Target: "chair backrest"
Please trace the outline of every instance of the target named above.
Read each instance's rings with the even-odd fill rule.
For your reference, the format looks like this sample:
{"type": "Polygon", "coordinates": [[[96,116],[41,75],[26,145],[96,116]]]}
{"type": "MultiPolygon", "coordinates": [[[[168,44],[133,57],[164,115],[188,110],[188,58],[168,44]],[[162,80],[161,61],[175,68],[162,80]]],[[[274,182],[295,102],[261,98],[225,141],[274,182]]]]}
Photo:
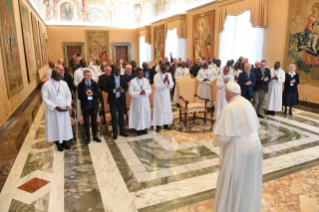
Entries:
{"type": "Polygon", "coordinates": [[[150,103],[151,109],[153,107],[154,103],[154,98],[155,90],[155,86],[153,83],[151,86],[152,91],[150,95],[149,96],[150,103]]]}
{"type": "Polygon", "coordinates": [[[129,110],[130,108],[131,100],[132,98],[129,94],[129,92],[125,92],[126,102],[126,109],[129,110]]]}
{"type": "Polygon", "coordinates": [[[213,80],[215,81],[210,85],[211,91],[211,99],[212,103],[214,101],[216,101],[217,91],[218,90],[217,87],[216,82],[217,84],[217,80],[213,80]]]}
{"type": "Polygon", "coordinates": [[[191,78],[187,76],[183,76],[178,80],[176,80],[177,89],[178,93],[178,100],[179,104],[182,106],[186,103],[180,99],[179,98],[181,96],[187,101],[189,101],[189,103],[193,103],[195,102],[195,98],[194,96],[196,93],[195,87],[195,83],[196,79],[191,79],[191,78]]]}
{"type": "Polygon", "coordinates": [[[104,91],[102,91],[103,99],[104,107],[104,111],[105,113],[110,112],[110,108],[108,103],[107,102],[108,97],[108,93],[104,91]]]}
{"type": "Polygon", "coordinates": [[[196,77],[192,79],[195,79],[195,92],[197,93],[200,82],[197,81],[196,78],[196,77]]]}

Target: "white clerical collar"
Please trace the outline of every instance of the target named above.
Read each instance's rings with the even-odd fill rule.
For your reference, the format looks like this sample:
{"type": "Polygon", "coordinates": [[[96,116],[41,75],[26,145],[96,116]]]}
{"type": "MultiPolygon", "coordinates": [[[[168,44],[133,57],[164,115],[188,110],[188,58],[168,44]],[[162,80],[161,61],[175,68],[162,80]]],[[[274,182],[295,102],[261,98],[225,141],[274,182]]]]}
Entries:
{"type": "Polygon", "coordinates": [[[85,67],[81,67],[81,70],[84,71],[84,70],[89,68],[85,67]]]}
{"type": "Polygon", "coordinates": [[[292,77],[295,75],[297,74],[295,72],[291,73],[289,71],[289,75],[292,77]]]}

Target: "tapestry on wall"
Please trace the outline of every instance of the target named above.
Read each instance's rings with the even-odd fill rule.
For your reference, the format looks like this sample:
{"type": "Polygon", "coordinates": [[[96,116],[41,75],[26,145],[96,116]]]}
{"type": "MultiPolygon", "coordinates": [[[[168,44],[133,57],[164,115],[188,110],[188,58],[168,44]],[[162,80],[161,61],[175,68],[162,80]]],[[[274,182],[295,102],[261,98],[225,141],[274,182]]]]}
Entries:
{"type": "Polygon", "coordinates": [[[38,26],[36,17],[35,16],[32,12],[31,15],[32,29],[33,35],[34,49],[35,53],[36,63],[37,69],[40,69],[42,66],[41,52],[39,40],[38,26]]]}
{"type": "Polygon", "coordinates": [[[108,59],[109,39],[109,32],[107,31],[93,31],[87,30],[85,31],[86,35],[86,42],[87,48],[88,62],[93,61],[94,56],[95,57],[98,58],[102,61],[107,61],[108,59]]]}
{"type": "Polygon", "coordinates": [[[319,33],[319,4],[317,0],[311,0],[307,1],[301,0],[290,0],[290,5],[289,9],[290,13],[288,23],[288,41],[286,55],[285,71],[289,71],[289,64],[296,64],[297,68],[296,72],[300,75],[300,82],[306,84],[319,86],[319,41],[318,37],[319,33]]]}
{"type": "Polygon", "coordinates": [[[21,67],[19,53],[16,26],[14,15],[13,0],[6,0],[4,1],[0,1],[0,18],[1,22],[0,27],[1,27],[0,34],[0,42],[3,62],[6,85],[8,97],[9,98],[24,88],[23,83],[21,67]]]}
{"type": "Polygon", "coordinates": [[[43,67],[46,64],[48,64],[47,60],[46,51],[46,47],[45,43],[43,29],[42,30],[42,25],[38,20],[39,37],[39,41],[41,49],[41,56],[43,67]]]}
{"type": "Polygon", "coordinates": [[[31,25],[29,15],[29,10],[25,4],[20,0],[19,2],[20,4],[20,13],[22,29],[24,44],[24,48],[26,61],[26,65],[28,76],[28,81],[31,82],[35,79],[37,73],[36,72],[37,68],[36,67],[34,50],[32,42],[32,40],[31,25]]]}
{"type": "Polygon", "coordinates": [[[154,57],[156,61],[159,61],[164,59],[165,50],[164,35],[164,25],[162,25],[154,28],[154,57]]]}
{"type": "Polygon", "coordinates": [[[195,59],[199,57],[201,58],[206,57],[204,58],[209,58],[213,57],[213,44],[214,38],[213,40],[214,30],[214,21],[215,11],[210,11],[208,12],[193,16],[193,58],[195,59]]]}

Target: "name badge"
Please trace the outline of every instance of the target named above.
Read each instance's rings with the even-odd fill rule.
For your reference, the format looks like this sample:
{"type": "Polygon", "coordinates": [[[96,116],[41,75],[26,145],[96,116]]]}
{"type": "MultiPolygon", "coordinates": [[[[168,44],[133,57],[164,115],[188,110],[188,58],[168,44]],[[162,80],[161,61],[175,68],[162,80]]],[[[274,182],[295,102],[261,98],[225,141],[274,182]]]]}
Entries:
{"type": "Polygon", "coordinates": [[[61,96],[56,96],[56,100],[61,100],[61,96]]]}
{"type": "Polygon", "coordinates": [[[93,100],[93,96],[88,96],[88,100],[93,100]]]}

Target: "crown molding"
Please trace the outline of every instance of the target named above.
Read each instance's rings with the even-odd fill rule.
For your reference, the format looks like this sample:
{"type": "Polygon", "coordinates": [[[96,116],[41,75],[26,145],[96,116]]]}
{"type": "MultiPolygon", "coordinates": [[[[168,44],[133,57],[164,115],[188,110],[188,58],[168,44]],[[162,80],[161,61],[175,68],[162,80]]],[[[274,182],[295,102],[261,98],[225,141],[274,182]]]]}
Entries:
{"type": "Polygon", "coordinates": [[[151,28],[151,26],[149,25],[148,25],[141,27],[137,28],[137,30],[138,32],[146,30],[150,30],[151,28]]]}

